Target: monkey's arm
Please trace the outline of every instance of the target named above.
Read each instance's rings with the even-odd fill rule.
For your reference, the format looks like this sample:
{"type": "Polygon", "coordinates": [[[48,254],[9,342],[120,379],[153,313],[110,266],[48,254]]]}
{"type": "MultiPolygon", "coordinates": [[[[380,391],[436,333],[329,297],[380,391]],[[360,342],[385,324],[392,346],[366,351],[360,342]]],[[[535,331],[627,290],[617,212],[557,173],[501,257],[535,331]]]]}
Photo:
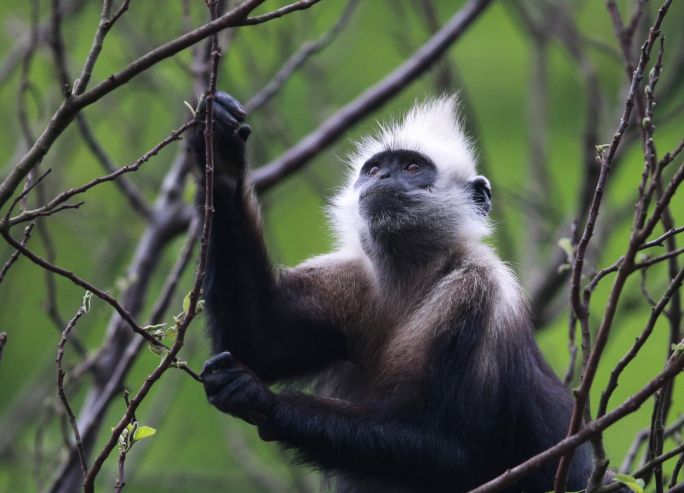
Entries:
{"type": "Polygon", "coordinates": [[[362,475],[368,473],[379,474],[419,482],[429,478],[431,482],[442,480],[447,484],[465,474],[468,462],[468,454],[453,433],[440,430],[441,417],[445,416],[443,403],[417,398],[408,402],[354,402],[314,396],[292,391],[274,393],[247,371],[234,365],[229,353],[224,353],[208,361],[203,370],[202,376],[208,400],[220,410],[258,425],[261,437],[266,440],[277,441],[284,446],[295,449],[302,460],[325,470],[353,472],[362,475]]]}
{"type": "Polygon", "coordinates": [[[382,472],[389,477],[403,478],[420,482],[424,479],[453,481],[466,472],[468,453],[455,437],[438,431],[437,427],[426,425],[432,421],[426,416],[420,417],[419,404],[353,403],[288,391],[277,396],[277,402],[269,416],[265,428],[270,437],[287,447],[295,449],[302,460],[327,470],[342,470],[359,474],[382,472]]]}
{"type": "MultiPolygon", "coordinates": [[[[263,380],[271,381],[313,371],[336,359],[345,357],[345,341],[342,334],[320,307],[306,277],[289,271],[276,276],[270,263],[263,238],[259,207],[247,173],[245,142],[249,134],[249,127],[237,128],[245,116],[238,102],[226,94],[218,92],[214,104],[214,141],[215,171],[214,200],[215,214],[213,220],[206,278],[204,287],[209,329],[215,352],[230,350],[235,358],[250,368],[263,380]]],[[[205,145],[202,125],[198,127],[192,139],[192,146],[202,174],[205,167],[205,145]]],[[[203,214],[204,192],[201,181],[198,190],[198,206],[203,214]]]]}

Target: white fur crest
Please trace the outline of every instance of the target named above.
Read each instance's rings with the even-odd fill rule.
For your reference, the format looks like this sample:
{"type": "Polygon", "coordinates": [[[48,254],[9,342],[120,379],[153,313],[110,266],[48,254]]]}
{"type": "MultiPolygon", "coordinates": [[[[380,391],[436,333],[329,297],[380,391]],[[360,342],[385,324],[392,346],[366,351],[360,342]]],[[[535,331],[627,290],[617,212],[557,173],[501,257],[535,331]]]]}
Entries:
{"type": "Polygon", "coordinates": [[[388,123],[380,123],[376,132],[356,143],[356,151],[348,157],[349,171],[346,183],[334,199],[329,214],[335,227],[339,248],[362,255],[359,237],[363,224],[358,207],[359,198],[353,187],[363,164],[375,154],[389,150],[410,150],[418,152],[432,160],[438,171],[438,179],[434,191],[435,201],[433,205],[438,215],[450,222],[447,226],[453,229],[454,242],[476,241],[490,233],[488,219],[479,213],[464,185],[477,176],[475,152],[463,129],[457,113],[458,104],[456,95],[445,95],[418,102],[399,120],[393,120],[388,123]]]}

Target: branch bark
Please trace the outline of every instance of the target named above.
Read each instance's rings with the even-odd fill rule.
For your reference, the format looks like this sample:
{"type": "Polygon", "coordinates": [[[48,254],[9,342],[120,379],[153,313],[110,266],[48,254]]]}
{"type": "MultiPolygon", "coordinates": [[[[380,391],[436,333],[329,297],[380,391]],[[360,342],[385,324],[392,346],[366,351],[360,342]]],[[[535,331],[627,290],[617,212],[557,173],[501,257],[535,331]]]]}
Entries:
{"type": "Polygon", "coordinates": [[[492,0],[472,0],[464,6],[433,36],[410,58],[382,80],[364,92],[325,121],[315,130],[274,161],[254,171],[252,175],[257,191],[263,193],[281,180],[298,170],[324,149],[333,143],[355,124],[368,116],[398,94],[428,69],[472,24],[489,5],[492,0]]]}

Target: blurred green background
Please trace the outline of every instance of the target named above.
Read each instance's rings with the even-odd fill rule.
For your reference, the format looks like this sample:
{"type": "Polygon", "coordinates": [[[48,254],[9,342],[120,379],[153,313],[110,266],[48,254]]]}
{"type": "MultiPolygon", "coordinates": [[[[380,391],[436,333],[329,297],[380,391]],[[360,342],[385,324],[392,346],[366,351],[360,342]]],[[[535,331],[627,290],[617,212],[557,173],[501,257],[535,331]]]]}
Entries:
{"type": "MultiPolygon", "coordinates": [[[[530,167],[530,104],[532,96],[533,42],[513,2],[496,1],[447,53],[447,64],[437,66],[316,158],[307,167],[263,196],[267,240],[275,261],[289,266],[332,248],[324,208],[344,174],[343,159],[353,140],[374,129],[373,120],[398,114],[419,98],[444,91],[444,70],[449,70],[448,91],[460,91],[483,164],[494,183],[494,218],[499,232],[491,240],[530,289],[529,268],[545,269],[557,248],[558,238],[570,235],[570,221],[576,212],[583,167],[582,154],[586,93],[579,69],[559,40],[551,39],[548,46],[547,163],[552,209],[542,220],[533,215],[536,174],[530,167]],[[529,259],[529,221],[542,221],[545,234],[534,258],[529,259]]],[[[155,436],[135,446],[128,456],[127,492],[271,491],[275,485],[302,492],[319,481],[292,467],[273,444],[262,443],[252,428],[217,412],[206,403],[202,387],[186,375],[171,369],[156,386],[137,412],[138,422],[158,428],[155,436]],[[264,474],[274,484],[261,484],[249,468],[264,474]]],[[[253,168],[268,162],[315,128],[324,119],[390,72],[427,40],[430,34],[418,0],[363,0],[340,37],[293,76],[271,102],[248,117],[254,133],[249,145],[253,168]]],[[[60,336],[42,308],[46,294],[43,271],[21,257],[0,285],[0,329],[10,336],[0,366],[0,430],[18,431],[0,456],[0,492],[30,492],[45,489],[65,453],[59,418],[40,425],[49,408],[55,406],[57,392],[22,422],[7,421],[7,410],[40,385],[55,381],[54,361],[60,336]]],[[[148,70],[85,111],[101,143],[119,166],[132,163],[190,117],[183,103],[191,95],[190,54],[186,51],[148,70]]],[[[83,194],[86,204],[78,210],[61,212],[47,221],[55,242],[58,264],[114,294],[145,224],[110,182],[83,194]]],[[[245,101],[263,86],[300,43],[316,38],[334,23],[345,4],[340,0],[324,0],[312,8],[259,26],[238,29],[222,60],[218,87],[245,101]]],[[[151,49],[182,34],[180,0],[136,1],[108,36],[92,80],[96,84],[151,49]]],[[[617,127],[626,79],[608,13],[602,0],[562,1],[588,40],[586,53],[597,70],[606,105],[600,138],[607,143],[617,127]]],[[[46,180],[47,197],[103,174],[73,123],[51,150],[40,167],[54,169],[46,180]]],[[[592,391],[594,409],[611,369],[641,332],[650,312],[635,274],[629,283],[592,391]]],[[[27,114],[36,135],[42,131],[61,98],[49,48],[41,46],[31,66],[27,114]]],[[[18,67],[0,81],[0,147],[2,178],[26,151],[17,119],[17,95],[21,72],[18,67]]],[[[669,328],[664,317],[634,363],[626,370],[611,401],[611,409],[647,383],[664,366],[669,328]]],[[[102,3],[91,0],[64,21],[63,29],[71,74],[79,73],[92,42],[102,3]]],[[[611,177],[605,206],[617,211],[631,208],[643,165],[643,154],[637,141],[611,177]]],[[[661,153],[674,148],[684,135],[684,111],[677,111],[684,98],[682,76],[668,99],[656,107],[657,145],[661,153]]],[[[0,54],[5,62],[29,27],[30,3],[0,0],[0,54]]],[[[567,307],[538,332],[539,345],[560,377],[568,364],[567,307]]],[[[649,425],[652,408],[650,403],[604,433],[612,466],[619,466],[637,431],[649,425]]],[[[178,148],[173,144],[129,176],[151,202],[178,148]]],[[[94,298],[93,308],[77,325],[87,345],[94,351],[101,343],[112,308],[94,298]]],[[[664,75],[675,62],[684,32],[684,5],[677,1],[663,26],[667,40],[664,75]]],[[[191,326],[182,356],[197,371],[209,354],[201,318],[191,326]]],[[[603,247],[599,268],[612,264],[625,251],[631,219],[625,216],[603,247]]],[[[147,314],[184,241],[179,237],[165,250],[150,290],[147,314]]],[[[71,318],[80,305],[83,290],[62,279],[57,280],[59,306],[64,318],[71,318]]],[[[127,380],[126,388],[133,394],[159,362],[157,357],[144,350],[127,380]]],[[[598,325],[611,280],[604,281],[592,301],[592,329],[598,325]]],[[[665,265],[649,270],[648,286],[657,298],[667,285],[665,265]]],[[[98,490],[114,488],[116,460],[113,454],[98,479],[98,490]]],[[[461,1],[433,0],[441,24],[461,6],[461,1]]],[[[181,299],[192,287],[193,263],[184,276],[171,313],[181,312],[181,299]]],[[[102,429],[114,427],[125,410],[123,399],[116,399],[102,429]]],[[[684,386],[676,386],[670,421],[684,412],[684,386]]],[[[194,26],[202,24],[207,8],[202,0],[189,1],[194,26]]],[[[681,226],[684,202],[680,192],[671,209],[681,226]]],[[[83,402],[84,388],[70,398],[77,411],[83,402]]],[[[285,2],[267,1],[257,14],[279,7],[285,2]]],[[[36,237],[28,245],[41,256],[46,252],[36,237]]],[[[79,359],[68,348],[65,361],[71,368],[79,359]]],[[[41,0],[41,20],[49,17],[49,2],[41,0]]],[[[632,2],[618,2],[625,17],[632,11],[632,2]]],[[[13,250],[0,243],[2,264],[13,250]]],[[[108,434],[102,433],[95,450],[100,450],[108,434]]],[[[564,293],[556,303],[566,306],[564,293]]],[[[650,18],[659,5],[652,4],[650,18]]]]}

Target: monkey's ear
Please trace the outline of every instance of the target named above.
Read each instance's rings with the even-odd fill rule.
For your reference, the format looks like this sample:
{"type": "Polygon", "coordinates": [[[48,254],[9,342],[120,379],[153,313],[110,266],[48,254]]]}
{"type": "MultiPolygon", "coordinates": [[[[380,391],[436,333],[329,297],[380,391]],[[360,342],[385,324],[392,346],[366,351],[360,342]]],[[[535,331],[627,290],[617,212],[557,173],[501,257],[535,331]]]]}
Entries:
{"type": "Polygon", "coordinates": [[[478,176],[469,183],[472,191],[472,196],[474,201],[483,215],[488,215],[491,209],[491,198],[492,194],[491,189],[491,185],[488,179],[483,176],[478,176]]]}

